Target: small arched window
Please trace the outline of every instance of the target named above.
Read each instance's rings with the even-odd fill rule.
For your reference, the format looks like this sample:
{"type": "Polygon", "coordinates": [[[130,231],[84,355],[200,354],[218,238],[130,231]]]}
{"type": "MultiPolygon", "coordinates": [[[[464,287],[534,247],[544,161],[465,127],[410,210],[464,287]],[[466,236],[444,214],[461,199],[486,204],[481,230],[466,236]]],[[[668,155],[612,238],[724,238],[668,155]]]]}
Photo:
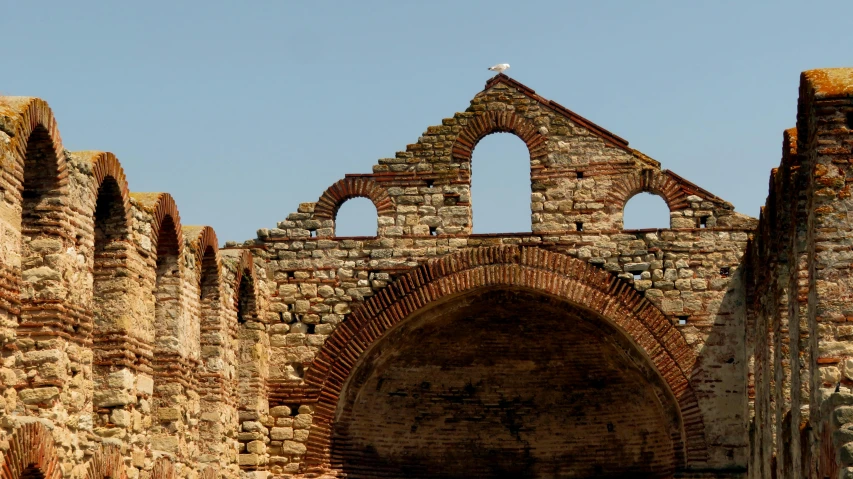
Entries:
{"type": "Polygon", "coordinates": [[[625,206],[623,212],[623,229],[666,229],[670,228],[670,210],[663,198],[655,194],[647,192],[642,192],[631,198],[625,206]]]}
{"type": "Polygon", "coordinates": [[[376,207],[370,199],[362,197],[355,197],[344,202],[338,209],[335,219],[335,236],[340,237],[369,236],[376,236],[378,225],[378,215],[376,207]]]}
{"type": "Polygon", "coordinates": [[[531,208],[530,153],[525,142],[513,134],[489,134],[478,143],[472,155],[471,164],[471,204],[473,219],[473,233],[492,233],[525,232],[531,231],[531,208]]]}

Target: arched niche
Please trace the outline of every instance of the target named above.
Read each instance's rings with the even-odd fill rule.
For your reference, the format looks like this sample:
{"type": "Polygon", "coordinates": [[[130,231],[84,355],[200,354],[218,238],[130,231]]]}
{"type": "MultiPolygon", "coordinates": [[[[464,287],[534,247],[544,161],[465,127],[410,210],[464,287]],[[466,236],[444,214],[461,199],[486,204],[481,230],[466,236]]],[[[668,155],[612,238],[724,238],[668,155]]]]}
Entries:
{"type": "Polygon", "coordinates": [[[340,396],[333,425],[331,459],[348,478],[361,479],[387,477],[437,478],[460,477],[502,478],[507,477],[615,477],[668,478],[683,461],[683,429],[678,403],[644,352],[600,315],[530,290],[500,287],[472,290],[407,318],[361,355],[340,396]]]}

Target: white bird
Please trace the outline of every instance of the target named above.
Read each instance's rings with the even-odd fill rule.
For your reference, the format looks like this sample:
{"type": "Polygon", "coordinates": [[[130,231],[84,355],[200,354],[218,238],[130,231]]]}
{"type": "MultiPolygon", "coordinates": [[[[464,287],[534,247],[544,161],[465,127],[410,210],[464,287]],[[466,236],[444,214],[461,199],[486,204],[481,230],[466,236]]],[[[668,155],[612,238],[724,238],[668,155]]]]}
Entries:
{"type": "Polygon", "coordinates": [[[511,67],[508,63],[502,63],[489,67],[488,70],[498,72],[499,74],[504,72],[505,71],[511,67]]]}

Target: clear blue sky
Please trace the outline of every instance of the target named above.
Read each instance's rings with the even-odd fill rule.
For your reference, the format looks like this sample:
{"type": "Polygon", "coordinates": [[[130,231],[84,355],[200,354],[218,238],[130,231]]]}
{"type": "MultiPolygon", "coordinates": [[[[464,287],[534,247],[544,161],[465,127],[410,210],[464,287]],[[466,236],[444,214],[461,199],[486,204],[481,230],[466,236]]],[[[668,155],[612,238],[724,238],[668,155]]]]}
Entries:
{"type": "MultiPolygon", "coordinates": [[[[273,227],[301,202],[315,201],[325,188],[347,173],[370,172],[377,158],[390,156],[416,140],[426,128],[464,109],[490,76],[486,66],[508,61],[512,77],[619,135],[666,167],[733,203],[740,212],[756,216],[766,196],[769,171],[780,162],[782,130],[794,125],[799,72],[805,69],[853,65],[853,3],[849,1],[687,1],[516,2],[460,0],[419,2],[164,2],[6,2],[0,11],[3,45],[0,90],[1,94],[40,96],[53,107],[66,148],[113,151],[121,160],[133,191],[169,191],[176,198],[184,224],[212,224],[222,241],[252,239],[259,227],[273,227]]],[[[475,227],[478,231],[529,230],[527,158],[517,139],[489,136],[474,153],[475,227]],[[486,210],[514,194],[516,210],[486,210]],[[484,171],[490,166],[500,175],[493,179],[484,171]]]]}

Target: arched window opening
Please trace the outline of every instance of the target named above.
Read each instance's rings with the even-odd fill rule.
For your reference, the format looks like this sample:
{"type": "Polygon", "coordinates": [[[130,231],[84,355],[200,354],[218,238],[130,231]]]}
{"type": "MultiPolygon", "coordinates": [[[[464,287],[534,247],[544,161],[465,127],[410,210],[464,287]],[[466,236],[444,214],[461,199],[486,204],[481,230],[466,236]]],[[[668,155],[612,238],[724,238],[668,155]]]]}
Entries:
{"type": "Polygon", "coordinates": [[[628,201],[623,210],[623,229],[666,229],[670,228],[670,210],[663,198],[655,194],[643,192],[636,195],[628,201]]]}
{"type": "Polygon", "coordinates": [[[31,464],[20,473],[20,479],[45,479],[44,473],[35,464],[31,464]]]}
{"type": "Polygon", "coordinates": [[[367,198],[361,197],[356,197],[345,201],[339,208],[335,218],[335,236],[340,237],[369,236],[377,236],[378,218],[377,210],[372,201],[367,198]]]}
{"type": "Polygon", "coordinates": [[[525,143],[513,134],[493,134],[482,139],[477,145],[472,155],[471,166],[471,202],[473,213],[473,233],[531,232],[531,210],[530,153],[525,143]]]}
{"type": "Polygon", "coordinates": [[[254,295],[254,286],[251,274],[249,271],[244,271],[239,285],[237,301],[237,319],[239,324],[243,324],[247,321],[252,320],[255,312],[254,295]]]}

